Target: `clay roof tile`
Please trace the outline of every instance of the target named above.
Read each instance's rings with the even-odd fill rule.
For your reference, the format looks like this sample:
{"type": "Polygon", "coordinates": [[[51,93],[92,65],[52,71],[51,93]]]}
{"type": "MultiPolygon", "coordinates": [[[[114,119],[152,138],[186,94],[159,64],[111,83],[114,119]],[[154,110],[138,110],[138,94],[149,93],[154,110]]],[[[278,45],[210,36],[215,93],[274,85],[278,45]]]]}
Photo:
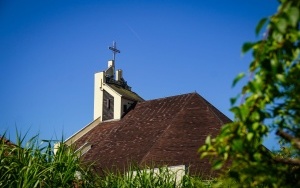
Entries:
{"type": "Polygon", "coordinates": [[[211,176],[210,171],[211,167],[207,159],[201,160],[197,152],[200,146],[204,144],[205,139],[208,135],[215,136],[219,133],[220,127],[224,124],[232,121],[197,93],[187,94],[139,102],[119,121],[102,122],[97,126],[80,138],[75,144],[79,147],[87,142],[92,144],[92,148],[83,156],[84,160],[94,162],[99,172],[104,169],[110,169],[115,168],[119,170],[125,169],[130,162],[139,165],[185,165],[190,166],[190,174],[202,174],[211,176]]]}

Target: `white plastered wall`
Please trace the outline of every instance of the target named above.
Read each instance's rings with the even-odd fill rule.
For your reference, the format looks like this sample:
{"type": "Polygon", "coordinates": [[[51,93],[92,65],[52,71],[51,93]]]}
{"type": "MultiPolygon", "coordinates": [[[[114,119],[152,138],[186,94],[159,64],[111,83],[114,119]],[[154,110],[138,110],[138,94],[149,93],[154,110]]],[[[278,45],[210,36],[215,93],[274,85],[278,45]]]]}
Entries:
{"type": "Polygon", "coordinates": [[[102,121],[102,117],[103,109],[102,110],[103,104],[103,86],[105,82],[105,78],[104,74],[106,73],[102,72],[99,72],[94,75],[94,120],[100,117],[100,121],[102,121]]]}

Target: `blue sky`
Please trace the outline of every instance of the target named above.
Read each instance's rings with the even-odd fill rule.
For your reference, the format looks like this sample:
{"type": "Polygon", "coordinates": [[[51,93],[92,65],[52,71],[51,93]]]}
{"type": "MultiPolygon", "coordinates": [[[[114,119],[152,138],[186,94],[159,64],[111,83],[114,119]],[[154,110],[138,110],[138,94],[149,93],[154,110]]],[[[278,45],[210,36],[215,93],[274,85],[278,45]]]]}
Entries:
{"type": "MultiPolygon", "coordinates": [[[[29,136],[39,133],[42,139],[54,139],[64,137],[68,137],[93,120],[93,91],[94,73],[106,69],[108,60],[112,59],[112,53],[107,49],[115,40],[121,52],[116,58],[116,68],[123,69],[123,75],[132,89],[145,99],[153,99],[193,92],[197,92],[230,118],[234,118],[229,110],[230,104],[229,99],[239,93],[242,83],[235,88],[231,87],[232,81],[237,74],[246,70],[251,60],[250,54],[241,55],[241,47],[244,42],[260,39],[254,35],[255,26],[261,18],[272,15],[277,10],[277,0],[252,0],[244,1],[240,0],[180,1],[176,0],[148,1],[139,1],[63,0],[29,0],[25,1],[3,0],[0,3],[0,79],[1,83],[0,102],[0,132],[7,130],[12,140],[14,140],[16,127],[23,133],[29,131],[29,136]]],[[[274,139],[269,139],[265,144],[271,149],[274,145],[274,139]]]]}

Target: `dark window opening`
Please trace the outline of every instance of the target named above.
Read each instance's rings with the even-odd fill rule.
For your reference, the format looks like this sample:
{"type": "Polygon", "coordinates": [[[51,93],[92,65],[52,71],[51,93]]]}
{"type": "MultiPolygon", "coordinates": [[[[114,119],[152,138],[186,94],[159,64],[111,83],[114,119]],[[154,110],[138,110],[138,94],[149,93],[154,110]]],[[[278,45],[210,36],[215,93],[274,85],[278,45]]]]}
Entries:
{"type": "Polygon", "coordinates": [[[123,105],[123,112],[126,112],[127,110],[127,105],[123,105]]]}

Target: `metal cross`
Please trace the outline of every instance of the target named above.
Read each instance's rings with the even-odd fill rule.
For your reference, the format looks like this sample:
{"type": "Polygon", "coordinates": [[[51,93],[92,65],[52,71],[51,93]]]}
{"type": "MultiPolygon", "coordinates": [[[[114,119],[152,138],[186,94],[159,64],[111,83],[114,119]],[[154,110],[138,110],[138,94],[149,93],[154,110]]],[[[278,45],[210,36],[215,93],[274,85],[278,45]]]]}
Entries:
{"type": "Polygon", "coordinates": [[[120,53],[120,49],[119,51],[116,47],[116,42],[113,41],[113,46],[108,48],[111,50],[112,50],[113,54],[113,61],[115,61],[115,59],[116,53],[120,53]]]}

